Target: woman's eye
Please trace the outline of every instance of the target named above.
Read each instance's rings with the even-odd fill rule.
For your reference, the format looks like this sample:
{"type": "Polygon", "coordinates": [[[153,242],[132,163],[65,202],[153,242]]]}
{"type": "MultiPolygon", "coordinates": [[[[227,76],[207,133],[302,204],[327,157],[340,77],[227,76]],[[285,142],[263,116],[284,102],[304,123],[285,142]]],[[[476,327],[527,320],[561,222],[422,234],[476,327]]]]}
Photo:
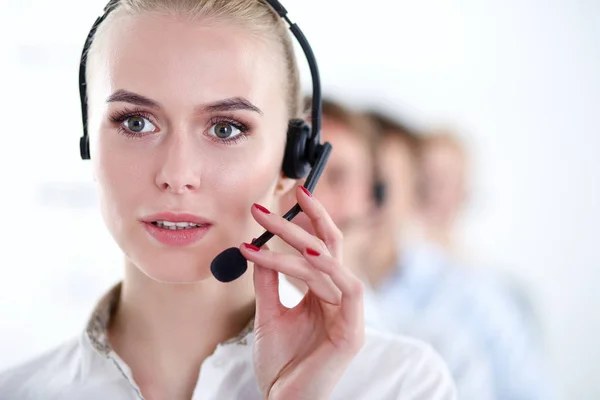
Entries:
{"type": "Polygon", "coordinates": [[[229,122],[218,122],[212,126],[209,130],[209,134],[216,137],[220,139],[230,139],[239,135],[242,131],[229,122]]]}
{"type": "Polygon", "coordinates": [[[123,123],[124,127],[128,130],[134,133],[148,133],[155,132],[156,128],[148,119],[141,116],[133,116],[127,118],[123,123]]]}

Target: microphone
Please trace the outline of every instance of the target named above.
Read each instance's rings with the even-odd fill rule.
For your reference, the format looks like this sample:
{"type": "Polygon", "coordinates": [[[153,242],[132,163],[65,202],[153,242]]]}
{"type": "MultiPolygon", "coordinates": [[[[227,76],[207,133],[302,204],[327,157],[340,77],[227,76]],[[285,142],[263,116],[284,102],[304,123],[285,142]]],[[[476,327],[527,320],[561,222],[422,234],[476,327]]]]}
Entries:
{"type": "MultiPolygon", "coordinates": [[[[211,263],[211,271],[214,277],[221,282],[227,283],[235,280],[242,276],[247,270],[247,261],[243,256],[238,247],[232,247],[225,250],[215,257],[211,263]]],[[[332,147],[329,143],[325,143],[319,146],[317,159],[306,180],[304,186],[308,191],[312,193],[323,171],[332,149],[332,147]]],[[[265,244],[274,236],[271,232],[266,231],[251,243],[259,248],[265,244]]],[[[297,204],[282,216],[283,218],[290,221],[302,211],[300,206],[297,204]]]]}

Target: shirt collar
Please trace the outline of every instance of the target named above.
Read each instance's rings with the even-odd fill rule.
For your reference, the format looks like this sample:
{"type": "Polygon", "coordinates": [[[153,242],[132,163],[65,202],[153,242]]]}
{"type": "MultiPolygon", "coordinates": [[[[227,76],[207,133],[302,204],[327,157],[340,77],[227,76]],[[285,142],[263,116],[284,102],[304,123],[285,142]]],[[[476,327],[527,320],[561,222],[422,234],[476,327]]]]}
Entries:
{"type": "MultiPolygon", "coordinates": [[[[88,321],[85,332],[86,337],[96,352],[104,356],[108,357],[112,350],[108,338],[108,327],[120,300],[122,286],[122,282],[119,282],[108,291],[99,301],[95,307],[88,321]]],[[[254,317],[252,317],[248,323],[238,335],[222,343],[223,345],[234,344],[246,345],[248,335],[254,331],[254,317]]]]}
{"type": "Polygon", "coordinates": [[[119,302],[122,285],[120,281],[104,295],[97,304],[92,313],[88,321],[86,328],[86,335],[93,348],[99,353],[107,357],[112,350],[109,342],[107,328],[119,302]]]}

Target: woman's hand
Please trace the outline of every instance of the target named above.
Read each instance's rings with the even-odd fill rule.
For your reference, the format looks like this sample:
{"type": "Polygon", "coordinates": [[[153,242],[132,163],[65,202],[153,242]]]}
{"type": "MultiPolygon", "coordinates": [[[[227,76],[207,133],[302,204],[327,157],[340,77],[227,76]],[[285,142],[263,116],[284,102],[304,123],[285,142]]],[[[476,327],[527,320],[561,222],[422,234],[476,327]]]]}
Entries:
{"type": "Polygon", "coordinates": [[[242,254],[254,264],[254,281],[256,298],[254,361],[255,371],[261,391],[266,399],[327,399],[343,373],[364,344],[363,287],[361,281],[341,265],[342,235],[322,206],[300,186],[295,190],[299,204],[312,223],[317,236],[312,235],[296,225],[256,205],[252,208],[252,214],[258,223],[297,250],[300,254],[285,254],[273,252],[265,247],[259,250],[247,244],[241,246],[242,254]],[[309,289],[302,301],[292,309],[285,308],[279,300],[278,272],[304,281],[309,289]]]}

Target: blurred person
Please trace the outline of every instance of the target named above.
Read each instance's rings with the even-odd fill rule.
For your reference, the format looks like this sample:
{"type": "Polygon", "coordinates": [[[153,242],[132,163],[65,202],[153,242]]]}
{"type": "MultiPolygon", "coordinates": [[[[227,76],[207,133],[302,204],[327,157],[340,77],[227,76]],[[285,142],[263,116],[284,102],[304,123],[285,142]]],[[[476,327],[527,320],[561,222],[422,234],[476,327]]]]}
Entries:
{"type": "MultiPolygon", "coordinates": [[[[380,166],[388,192],[383,208],[383,218],[373,242],[376,247],[368,267],[368,275],[379,302],[381,315],[391,331],[408,332],[423,321],[438,327],[454,326],[466,340],[479,348],[492,368],[494,392],[497,399],[516,400],[548,399],[550,395],[549,385],[544,379],[540,355],[526,317],[502,283],[488,278],[466,268],[449,251],[451,226],[465,197],[467,188],[465,174],[467,166],[463,151],[447,139],[424,138],[390,116],[377,112],[369,112],[380,135],[380,166]],[[432,222],[428,235],[419,235],[421,219],[432,222]],[[428,178],[436,174],[435,182],[425,182],[428,178]],[[453,144],[446,149],[439,148],[444,143],[453,144]],[[446,177],[451,177],[447,183],[439,183],[446,177]]],[[[437,330],[438,334],[430,341],[442,355],[455,353],[457,345],[454,339],[443,330],[437,330]]],[[[448,361],[452,371],[453,362],[448,361]]]]}
{"type": "MultiPolygon", "coordinates": [[[[365,317],[368,324],[378,329],[415,337],[432,344],[449,365],[458,390],[459,398],[477,400],[494,399],[490,365],[481,348],[473,342],[462,327],[450,318],[441,318],[437,315],[430,319],[425,314],[421,319],[416,316],[405,326],[390,324],[387,320],[391,316],[382,314],[376,292],[372,290],[369,282],[373,277],[373,259],[385,266],[380,260],[396,256],[398,237],[397,222],[412,214],[412,190],[408,190],[415,175],[412,146],[416,144],[417,138],[406,128],[406,135],[381,136],[374,133],[377,128],[371,118],[333,99],[326,99],[323,103],[322,137],[335,148],[323,173],[322,179],[314,192],[330,215],[335,224],[340,228],[345,239],[344,266],[353,270],[365,283],[365,317]],[[382,240],[377,235],[385,230],[389,240],[382,240]],[[400,207],[381,207],[385,203],[391,202],[400,207]],[[376,160],[386,158],[384,165],[380,165],[376,160]],[[380,241],[388,247],[378,245],[380,241]]],[[[300,215],[293,221],[309,232],[315,232],[312,222],[305,216],[300,215]]],[[[287,209],[295,203],[294,197],[289,194],[281,197],[281,209],[287,209]]],[[[289,279],[303,294],[306,290],[306,284],[299,279],[289,279]]],[[[401,314],[408,308],[402,304],[395,304],[396,311],[401,314]]],[[[291,305],[300,300],[298,294],[295,299],[289,295],[291,305]]],[[[391,320],[398,320],[395,315],[391,320]]]]}
{"type": "MultiPolygon", "coordinates": [[[[462,249],[457,240],[460,218],[469,200],[470,174],[471,163],[468,150],[466,145],[459,135],[446,128],[438,128],[430,131],[422,136],[419,147],[418,168],[418,187],[417,194],[418,198],[416,211],[418,230],[422,240],[436,246],[450,257],[465,265],[473,264],[469,259],[468,250],[462,249]]],[[[535,308],[529,295],[521,284],[514,279],[503,275],[499,272],[488,270],[479,270],[482,279],[497,280],[497,284],[504,284],[506,290],[517,304],[530,323],[532,331],[539,329],[535,308]]]]}
{"type": "MultiPolygon", "coordinates": [[[[443,363],[429,346],[417,341],[383,334],[364,327],[362,284],[350,270],[341,266],[342,239],[337,228],[318,200],[282,169],[289,119],[301,117],[298,68],[286,23],[273,10],[284,10],[279,3],[243,0],[112,0],[92,30],[93,40],[86,41],[81,79],[84,129],[90,129],[90,152],[105,225],[124,254],[124,279],[100,300],[81,336],[29,362],[0,374],[0,397],[14,399],[234,399],[455,399],[454,387],[443,363]],[[254,270],[229,283],[218,282],[211,274],[210,263],[221,251],[237,245],[254,270]],[[290,190],[308,217],[318,228],[313,235],[269,211],[290,190]],[[304,280],[310,289],[294,309],[282,307],[278,294],[278,272],[304,280]],[[243,242],[267,229],[300,252],[296,257],[243,242]]],[[[87,146],[82,142],[81,153],[87,159],[87,146]]]]}
{"type": "Polygon", "coordinates": [[[373,243],[376,250],[371,252],[369,266],[365,271],[370,284],[374,287],[378,287],[391,271],[400,253],[399,249],[412,239],[415,222],[415,207],[418,200],[415,188],[417,184],[417,157],[420,138],[416,131],[407,125],[379,112],[368,110],[363,113],[369,119],[376,138],[377,168],[379,179],[384,188],[385,193],[380,205],[377,224],[377,235],[387,235],[385,240],[373,243]]]}
{"type": "MultiPolygon", "coordinates": [[[[460,218],[469,200],[470,174],[471,163],[467,146],[457,133],[445,128],[432,130],[423,135],[418,149],[418,182],[416,216],[419,234],[422,240],[438,248],[452,258],[463,264],[468,265],[472,264],[465,249],[461,249],[457,239],[460,218]]],[[[492,270],[484,271],[480,269],[481,278],[500,281],[497,283],[503,283],[534,328],[538,329],[536,314],[530,297],[523,286],[514,279],[492,270]]]]}
{"type": "Polygon", "coordinates": [[[468,181],[469,161],[466,147],[458,137],[447,130],[438,130],[424,135],[420,143],[419,160],[419,177],[417,214],[424,239],[440,246],[446,251],[452,253],[457,253],[455,239],[458,219],[468,198],[468,181]]]}
{"type": "MultiPolygon", "coordinates": [[[[367,118],[361,116],[333,99],[324,99],[322,106],[322,138],[333,145],[335,150],[331,155],[319,183],[314,192],[344,236],[344,252],[342,256],[345,267],[350,269],[363,281],[367,281],[362,265],[368,260],[365,251],[371,239],[372,225],[377,221],[372,215],[378,211],[376,191],[375,153],[377,146],[373,143],[376,138],[367,118]]],[[[366,317],[368,324],[375,327],[380,326],[377,309],[370,300],[368,287],[365,287],[365,297],[366,317]]],[[[316,233],[307,215],[299,214],[293,222],[309,232],[316,233]]],[[[288,209],[296,203],[292,192],[281,197],[280,209],[288,209]]],[[[291,283],[303,292],[308,288],[300,279],[288,278],[291,283]]],[[[280,241],[276,243],[281,250],[295,251],[280,241]]],[[[306,106],[311,103],[311,99],[305,99],[306,106]]]]}

